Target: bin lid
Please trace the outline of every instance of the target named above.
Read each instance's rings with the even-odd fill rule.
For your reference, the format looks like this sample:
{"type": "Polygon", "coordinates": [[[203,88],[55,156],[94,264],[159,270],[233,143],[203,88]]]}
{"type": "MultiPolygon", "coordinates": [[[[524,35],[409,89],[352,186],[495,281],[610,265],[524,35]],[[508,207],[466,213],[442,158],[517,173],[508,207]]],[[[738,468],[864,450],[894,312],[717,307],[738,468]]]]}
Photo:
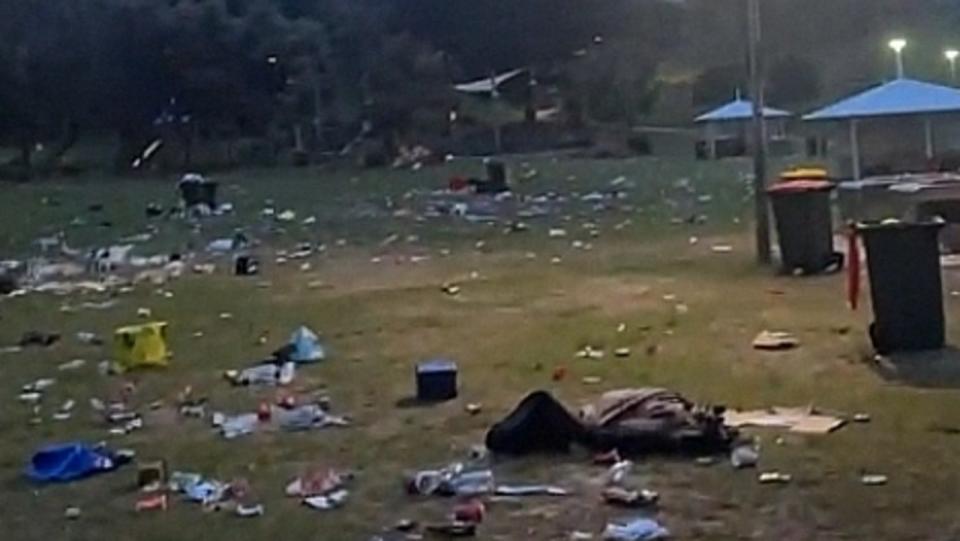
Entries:
{"type": "Polygon", "coordinates": [[[826,180],[821,180],[805,179],[803,180],[792,180],[784,182],[779,182],[768,188],[767,192],[770,194],[782,194],[829,191],[835,188],[835,184],[826,180]]]}
{"type": "Polygon", "coordinates": [[[787,170],[781,173],[780,178],[782,181],[803,180],[828,180],[829,176],[827,170],[823,168],[808,167],[806,168],[798,168],[787,170]]]}
{"type": "Polygon", "coordinates": [[[457,370],[457,364],[453,361],[445,359],[436,359],[420,363],[416,366],[416,373],[421,374],[443,373],[456,372],[457,370]]]}
{"type": "Polygon", "coordinates": [[[896,219],[889,219],[881,221],[859,222],[854,225],[857,232],[864,232],[888,230],[923,229],[927,228],[936,229],[942,228],[945,224],[943,220],[938,218],[933,220],[920,222],[912,221],[904,221],[896,219]]]}

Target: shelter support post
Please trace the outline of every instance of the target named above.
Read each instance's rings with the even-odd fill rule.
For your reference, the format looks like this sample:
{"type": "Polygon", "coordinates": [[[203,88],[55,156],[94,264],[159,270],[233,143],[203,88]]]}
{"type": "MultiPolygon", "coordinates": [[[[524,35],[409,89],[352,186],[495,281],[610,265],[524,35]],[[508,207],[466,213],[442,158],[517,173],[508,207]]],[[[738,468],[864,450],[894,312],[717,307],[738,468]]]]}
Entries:
{"type": "Polygon", "coordinates": [[[932,120],[929,116],[924,118],[925,148],[925,154],[928,161],[933,161],[935,154],[935,146],[932,120]]]}
{"type": "Polygon", "coordinates": [[[858,131],[858,122],[855,118],[849,121],[849,132],[852,163],[852,174],[854,180],[861,180],[861,168],[860,153],[858,131]]]}

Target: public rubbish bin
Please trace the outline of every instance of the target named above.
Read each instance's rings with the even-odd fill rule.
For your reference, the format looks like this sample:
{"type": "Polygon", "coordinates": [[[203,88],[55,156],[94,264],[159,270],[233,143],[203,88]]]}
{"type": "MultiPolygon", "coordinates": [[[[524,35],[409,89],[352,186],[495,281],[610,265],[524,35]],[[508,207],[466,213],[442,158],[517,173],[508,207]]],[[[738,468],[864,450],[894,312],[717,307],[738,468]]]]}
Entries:
{"type": "Polygon", "coordinates": [[[842,267],[843,255],[834,251],[830,195],[835,185],[826,180],[792,180],[778,183],[768,189],[774,212],[783,270],[788,273],[818,274],[827,270],[838,270],[842,267]]]}
{"type": "Polygon", "coordinates": [[[492,159],[486,159],[485,164],[487,177],[484,181],[476,186],[477,193],[499,193],[509,190],[506,164],[500,160],[492,159]]]}
{"type": "Polygon", "coordinates": [[[197,174],[186,174],[181,179],[178,184],[179,189],[185,206],[188,208],[203,204],[212,209],[216,209],[216,198],[218,183],[208,180],[201,175],[197,174]]]}
{"type": "Polygon", "coordinates": [[[859,224],[856,229],[863,239],[866,249],[872,302],[875,322],[870,325],[870,337],[877,352],[882,354],[900,351],[920,351],[943,348],[945,341],[945,320],[943,304],[938,236],[943,222],[910,223],[891,221],[878,223],[859,224]]]}

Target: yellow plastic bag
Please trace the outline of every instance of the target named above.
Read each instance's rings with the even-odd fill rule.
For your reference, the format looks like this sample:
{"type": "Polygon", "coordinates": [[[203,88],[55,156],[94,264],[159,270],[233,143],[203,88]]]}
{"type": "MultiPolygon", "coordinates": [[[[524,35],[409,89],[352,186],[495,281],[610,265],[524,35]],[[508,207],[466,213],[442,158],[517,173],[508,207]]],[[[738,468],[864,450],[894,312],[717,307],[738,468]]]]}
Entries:
{"type": "Polygon", "coordinates": [[[120,366],[125,370],[143,367],[164,367],[168,365],[168,351],[166,341],[167,322],[152,322],[144,324],[119,328],[115,330],[114,341],[115,357],[120,366]]]}

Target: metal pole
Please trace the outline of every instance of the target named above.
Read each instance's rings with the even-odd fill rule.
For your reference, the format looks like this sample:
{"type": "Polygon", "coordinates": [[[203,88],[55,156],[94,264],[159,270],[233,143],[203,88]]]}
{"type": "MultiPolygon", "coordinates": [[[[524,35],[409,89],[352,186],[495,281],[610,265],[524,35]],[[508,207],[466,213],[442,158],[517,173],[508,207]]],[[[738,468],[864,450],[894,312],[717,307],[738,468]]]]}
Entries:
{"type": "Polygon", "coordinates": [[[895,53],[896,58],[897,78],[903,80],[905,72],[903,58],[903,54],[902,50],[896,50],[895,53]]]}
{"type": "Polygon", "coordinates": [[[935,149],[933,125],[930,117],[924,117],[925,148],[925,153],[928,160],[932,161],[935,155],[935,149]]]}
{"type": "Polygon", "coordinates": [[[747,0],[748,38],[748,58],[753,110],[753,145],[754,177],[753,181],[755,213],[755,228],[757,259],[761,265],[768,265],[772,261],[770,231],[770,225],[766,186],[767,169],[766,158],[767,135],[764,114],[764,93],[762,60],[760,54],[762,40],[760,7],[759,0],[747,0]]]}
{"type": "Polygon", "coordinates": [[[955,85],[957,81],[957,59],[952,57],[949,61],[950,65],[951,81],[955,85]]]}

